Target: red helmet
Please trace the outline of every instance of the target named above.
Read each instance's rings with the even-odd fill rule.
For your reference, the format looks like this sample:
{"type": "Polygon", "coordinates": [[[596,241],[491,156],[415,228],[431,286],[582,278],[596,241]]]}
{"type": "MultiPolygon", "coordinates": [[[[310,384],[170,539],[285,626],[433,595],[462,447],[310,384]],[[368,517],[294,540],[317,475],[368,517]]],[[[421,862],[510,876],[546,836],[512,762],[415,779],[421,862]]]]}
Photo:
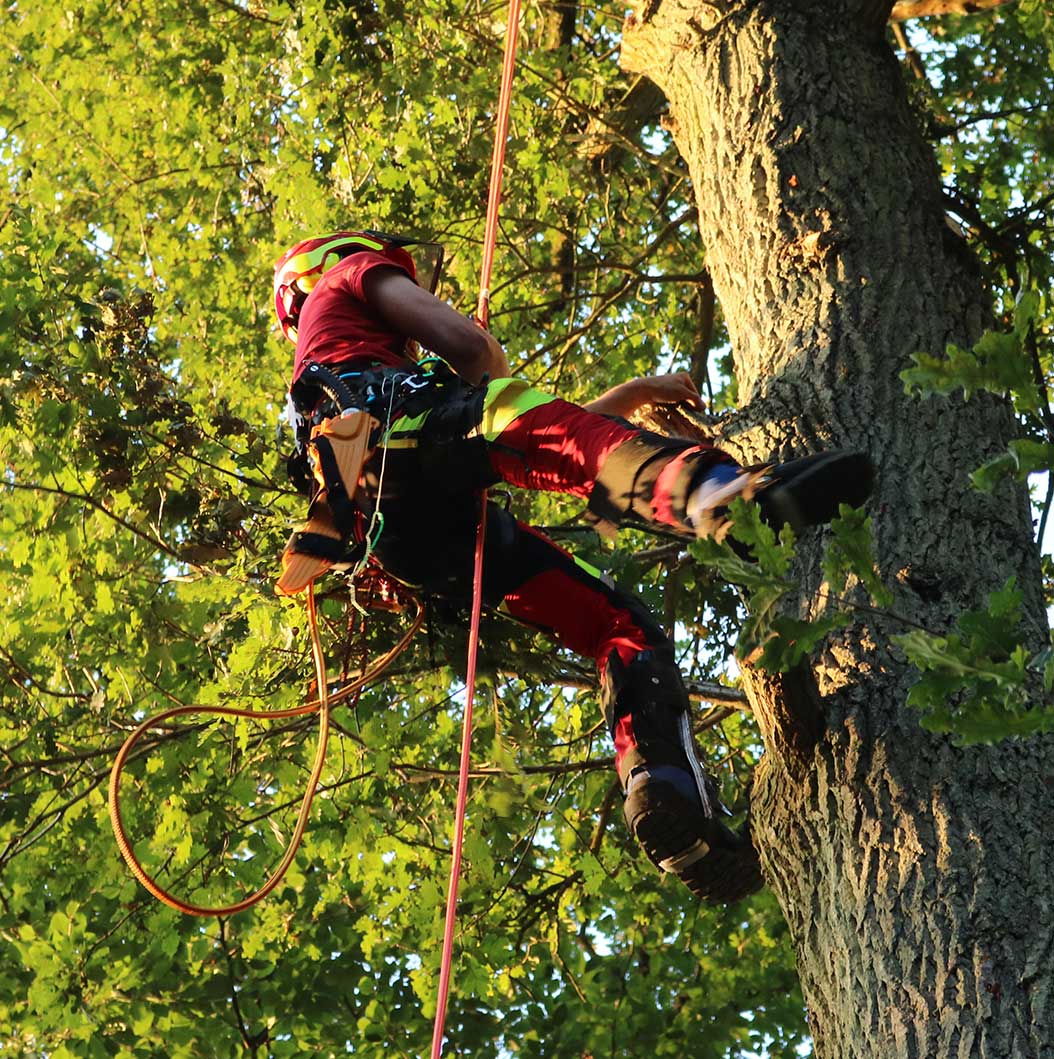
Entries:
{"type": "Polygon", "coordinates": [[[438,244],[418,243],[414,240],[370,231],[360,232],[339,232],[302,241],[285,252],[275,265],[274,276],[275,309],[281,330],[290,341],[296,342],[299,315],[306,299],[324,273],[351,254],[364,251],[387,253],[398,250],[398,261],[409,269],[412,277],[416,278],[416,266],[412,256],[401,251],[403,247],[416,244],[431,251],[429,262],[431,266],[429,289],[434,293],[443,257],[443,249],[438,244]]]}

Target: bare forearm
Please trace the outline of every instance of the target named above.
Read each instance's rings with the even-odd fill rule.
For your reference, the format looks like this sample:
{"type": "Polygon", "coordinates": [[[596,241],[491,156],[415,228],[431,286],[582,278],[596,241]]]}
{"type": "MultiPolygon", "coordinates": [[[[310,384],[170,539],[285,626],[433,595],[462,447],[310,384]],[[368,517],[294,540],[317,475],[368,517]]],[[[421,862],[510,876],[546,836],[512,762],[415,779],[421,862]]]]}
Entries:
{"type": "Polygon", "coordinates": [[[408,333],[426,348],[446,360],[457,374],[476,385],[484,375],[492,379],[509,376],[510,372],[506,356],[499,342],[474,321],[462,315],[443,302],[436,300],[428,309],[427,316],[408,333]]]}
{"type": "Polygon", "coordinates": [[[445,353],[435,350],[447,360],[458,374],[473,384],[477,384],[484,375],[492,379],[508,377],[511,373],[506,354],[498,342],[487,332],[473,323],[472,326],[487,340],[485,348],[474,347],[470,352],[460,345],[457,349],[452,348],[445,353]]]}
{"type": "Polygon", "coordinates": [[[624,417],[633,413],[641,404],[641,380],[633,379],[619,384],[607,391],[599,397],[583,406],[586,410],[606,415],[624,417]]]}
{"type": "Polygon", "coordinates": [[[603,414],[627,417],[644,405],[685,405],[696,408],[702,408],[702,401],[694,382],[687,372],[678,372],[667,375],[639,378],[620,383],[589,404],[585,405],[586,409],[603,414]]]}

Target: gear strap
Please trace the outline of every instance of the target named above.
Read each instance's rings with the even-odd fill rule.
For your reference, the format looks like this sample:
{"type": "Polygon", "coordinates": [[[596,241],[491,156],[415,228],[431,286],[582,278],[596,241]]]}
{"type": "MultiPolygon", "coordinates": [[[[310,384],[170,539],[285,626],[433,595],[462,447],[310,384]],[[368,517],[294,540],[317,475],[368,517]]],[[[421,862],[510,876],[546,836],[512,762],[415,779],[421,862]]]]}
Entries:
{"type": "Polygon", "coordinates": [[[325,420],[313,428],[308,446],[308,456],[318,488],[309,508],[307,523],[294,532],[286,546],[282,559],[282,570],[275,588],[279,595],[293,595],[302,591],[314,580],[338,562],[348,558],[349,547],[363,542],[354,540],[359,528],[359,510],[355,500],[364,467],[374,450],[371,440],[380,423],[366,412],[352,411],[325,420]]]}

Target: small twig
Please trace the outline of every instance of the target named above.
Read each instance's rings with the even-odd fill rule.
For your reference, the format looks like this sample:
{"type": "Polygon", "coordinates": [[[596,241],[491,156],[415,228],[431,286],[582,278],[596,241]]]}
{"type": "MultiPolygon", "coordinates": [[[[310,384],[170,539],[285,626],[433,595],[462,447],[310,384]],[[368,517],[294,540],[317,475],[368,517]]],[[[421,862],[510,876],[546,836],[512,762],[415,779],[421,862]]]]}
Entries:
{"type": "MultiPolygon", "coordinates": [[[[565,762],[561,764],[529,765],[516,770],[515,774],[532,775],[556,775],[591,772],[614,767],[614,756],[580,761],[565,762]]],[[[409,773],[423,781],[427,779],[456,779],[459,775],[459,769],[444,769],[424,766],[413,763],[392,763],[390,767],[393,771],[409,773]]],[[[499,766],[478,766],[469,773],[470,778],[483,779],[490,777],[510,775],[510,770],[499,766]]],[[[416,782],[413,778],[408,782],[416,782]]]]}
{"type": "Polygon", "coordinates": [[[1044,104],[1033,104],[1027,106],[1007,108],[1002,110],[976,114],[962,120],[949,127],[943,126],[941,131],[945,134],[956,133],[978,123],[997,120],[1001,118],[1030,114],[1035,111],[1047,109],[1044,104]]]}
{"type": "Polygon", "coordinates": [[[606,832],[607,826],[615,806],[621,795],[621,785],[618,779],[614,779],[611,784],[602,801],[593,835],[589,844],[589,852],[598,859],[603,837],[606,832]]]}
{"type": "Polygon", "coordinates": [[[649,566],[677,558],[686,552],[688,542],[669,544],[636,552],[632,555],[634,563],[649,566]]]}
{"type": "MultiPolygon", "coordinates": [[[[91,697],[87,693],[72,691],[73,692],[55,691],[47,688],[34,677],[29,670],[14,658],[4,647],[0,644],[0,654],[25,682],[42,694],[58,698],[69,698],[81,700],[87,700],[91,697]]],[[[21,687],[10,673],[11,681],[16,687],[21,687]]],[[[22,692],[27,689],[21,688],[22,692]]]]}
{"type": "Polygon", "coordinates": [[[46,493],[85,503],[99,511],[129,532],[182,563],[187,562],[181,554],[163,541],[152,537],[111,511],[101,502],[87,494],[76,493],[62,488],[44,486],[38,483],[5,482],[3,488],[46,493]]]}
{"type": "MultiPolygon", "coordinates": [[[[186,458],[232,478],[247,486],[270,492],[277,492],[289,495],[296,495],[293,489],[273,482],[254,479],[218,465],[206,459],[198,453],[184,448],[176,441],[164,438],[149,431],[140,429],[141,435],[166,448],[170,454],[186,458]]],[[[205,431],[201,431],[203,435],[208,437],[205,431]]]]}
{"type": "Polygon", "coordinates": [[[926,71],[919,56],[917,51],[908,39],[902,27],[898,22],[894,22],[892,27],[895,40],[904,53],[905,58],[916,80],[929,87],[929,83],[926,71]]]}
{"type": "Polygon", "coordinates": [[[233,964],[233,959],[228,942],[226,931],[226,917],[220,916],[218,920],[219,940],[226,962],[232,1009],[235,1015],[242,1041],[246,1049],[251,1049],[254,1056],[260,1047],[269,1042],[269,1031],[266,1024],[258,1034],[251,1034],[243,1017],[239,1001],[239,990],[233,964]]]}

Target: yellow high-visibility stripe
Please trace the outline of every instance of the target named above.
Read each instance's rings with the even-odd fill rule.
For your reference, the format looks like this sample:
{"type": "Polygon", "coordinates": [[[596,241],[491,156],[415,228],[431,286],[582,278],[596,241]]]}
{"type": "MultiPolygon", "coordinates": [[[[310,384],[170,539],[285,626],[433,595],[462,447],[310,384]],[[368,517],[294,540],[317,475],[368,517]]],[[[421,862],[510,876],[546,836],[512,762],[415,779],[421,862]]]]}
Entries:
{"type": "Polygon", "coordinates": [[[385,435],[386,439],[393,439],[398,436],[409,434],[415,434],[421,428],[431,411],[427,410],[416,416],[401,416],[392,422],[385,435]]]}
{"type": "Polygon", "coordinates": [[[282,274],[291,273],[302,276],[322,266],[331,250],[338,247],[353,244],[379,252],[384,250],[384,244],[370,238],[358,236],[336,236],[313,250],[302,252],[289,259],[282,268],[282,274]]]}
{"type": "Polygon", "coordinates": [[[604,582],[604,576],[600,570],[572,553],[571,557],[577,566],[590,575],[604,582]]]}
{"type": "MultiPolygon", "coordinates": [[[[488,441],[493,441],[513,422],[524,413],[554,400],[554,396],[532,388],[524,379],[505,378],[489,383],[484,401],[481,422],[468,436],[482,436],[488,441]]],[[[418,444],[416,435],[423,426],[431,409],[416,416],[403,416],[393,421],[385,433],[383,443],[390,448],[412,448],[418,444]]]]}
{"type": "Polygon", "coordinates": [[[516,419],[528,411],[555,400],[554,396],[532,388],[525,380],[513,378],[498,379],[488,385],[487,392],[484,403],[482,420],[476,433],[481,434],[489,441],[493,441],[516,419]]]}

